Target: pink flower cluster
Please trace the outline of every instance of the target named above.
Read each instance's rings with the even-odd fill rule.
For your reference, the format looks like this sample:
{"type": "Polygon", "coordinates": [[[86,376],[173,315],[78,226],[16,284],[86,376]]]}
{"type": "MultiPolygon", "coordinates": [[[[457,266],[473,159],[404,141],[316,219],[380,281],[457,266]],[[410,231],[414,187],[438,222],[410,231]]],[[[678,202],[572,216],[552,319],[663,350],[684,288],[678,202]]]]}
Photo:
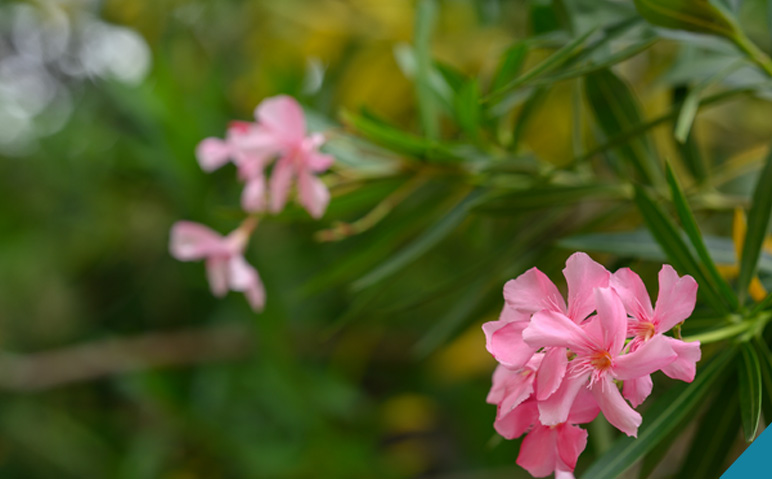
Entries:
{"type": "Polygon", "coordinates": [[[654,308],[641,278],[628,268],[612,273],[580,251],[569,258],[563,271],[568,287],[567,303],[554,284],[539,269],[533,268],[504,286],[505,305],[499,319],[483,325],[488,351],[499,361],[487,401],[498,406],[494,427],[504,438],[511,439],[526,434],[516,463],[536,477],[544,477],[554,472],[556,479],[572,479],[576,463],[587,442],[587,432],[576,425],[591,422],[601,411],[611,424],[629,436],[635,436],[643,418],[634,409],[648,397],[652,389],[651,374],[658,370],[675,379],[692,382],[701,355],[699,342],[688,343],[663,334],[689,317],[696,304],[697,283],[689,276],[679,277],[672,267],[664,265],[659,273],[659,292],[654,308]]]}
{"type": "MultiPolygon", "coordinates": [[[[314,175],[327,170],[335,160],[332,156],[320,153],[318,149],[325,141],[321,134],[307,135],[305,119],[302,108],[293,98],[281,95],[264,100],[255,110],[256,123],[236,121],[229,126],[225,139],[206,138],[197,146],[196,155],[203,171],[211,172],[231,161],[237,168],[239,178],[245,183],[241,198],[241,206],[248,213],[260,213],[268,210],[278,214],[285,206],[295,178],[299,203],[315,218],[323,216],[331,197],[324,183],[314,175]],[[269,182],[266,177],[266,170],[275,159],[269,182]]],[[[223,236],[203,225],[187,221],[179,221],[173,225],[170,237],[170,251],[173,257],[182,261],[205,260],[208,279],[214,296],[222,297],[230,290],[243,292],[253,310],[262,310],[265,302],[265,290],[256,269],[247,263],[243,255],[249,239],[257,224],[255,217],[248,217],[238,228],[227,236],[223,236]]]]}

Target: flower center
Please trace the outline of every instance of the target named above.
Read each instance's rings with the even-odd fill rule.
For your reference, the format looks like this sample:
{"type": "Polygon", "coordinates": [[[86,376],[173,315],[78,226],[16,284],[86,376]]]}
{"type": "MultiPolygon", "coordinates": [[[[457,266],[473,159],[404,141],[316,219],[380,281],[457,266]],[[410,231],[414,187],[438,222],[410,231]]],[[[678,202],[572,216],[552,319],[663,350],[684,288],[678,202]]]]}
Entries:
{"type": "Polygon", "coordinates": [[[641,324],[641,330],[640,334],[644,340],[648,340],[654,336],[656,332],[654,324],[650,322],[646,322],[641,324]]]}
{"type": "Polygon", "coordinates": [[[609,368],[612,363],[612,359],[610,354],[606,351],[597,351],[591,356],[590,363],[595,369],[600,370],[605,370],[609,368]]]}

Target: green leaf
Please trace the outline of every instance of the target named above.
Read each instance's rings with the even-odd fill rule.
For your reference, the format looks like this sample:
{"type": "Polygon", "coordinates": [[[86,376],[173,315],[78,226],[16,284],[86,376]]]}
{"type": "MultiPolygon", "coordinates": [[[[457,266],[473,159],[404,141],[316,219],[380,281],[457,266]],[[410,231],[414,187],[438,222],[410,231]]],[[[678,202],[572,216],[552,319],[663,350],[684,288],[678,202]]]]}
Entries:
{"type": "Polygon", "coordinates": [[[759,359],[763,388],[766,394],[762,393],[762,408],[767,425],[772,421],[772,353],[763,338],[753,338],[753,344],[756,350],[759,359]]]}
{"type": "MultiPolygon", "coordinates": [[[[690,127],[689,132],[681,142],[677,140],[674,142],[680,154],[682,161],[694,179],[699,183],[705,182],[709,176],[709,169],[704,157],[700,152],[694,133],[690,127]]],[[[683,104],[689,96],[693,96],[699,104],[699,96],[694,93],[694,89],[689,90],[685,87],[675,87],[673,94],[674,104],[683,104]]],[[[680,114],[684,111],[682,105],[680,114]]]]}
{"type": "Polygon", "coordinates": [[[680,429],[694,414],[716,382],[727,370],[736,354],[736,348],[732,347],[723,351],[720,355],[715,357],[697,373],[695,380],[690,384],[678,384],[657,399],[646,413],[642,425],[639,429],[637,438],[625,437],[618,439],[610,449],[594,462],[582,477],[588,479],[616,479],[643,456],[652,450],[662,441],[680,429]]]}
{"type": "MultiPolygon", "coordinates": [[[[585,82],[585,89],[588,100],[594,112],[597,122],[607,137],[612,138],[633,127],[643,122],[638,103],[631,89],[609,69],[598,71],[587,76],[585,82]]],[[[655,160],[655,148],[647,136],[636,136],[617,148],[620,155],[632,168],[641,180],[649,184],[657,184],[661,182],[661,169],[655,160]]]]}
{"type": "Polygon", "coordinates": [[[428,228],[421,236],[389,258],[367,274],[355,281],[351,286],[355,291],[363,289],[389,277],[417,259],[428,251],[448,235],[466,219],[469,209],[480,193],[477,189],[467,195],[450,211],[438,222],[428,228]]]}
{"type": "Polygon", "coordinates": [[[662,247],[677,270],[692,275],[700,285],[699,292],[713,307],[717,311],[725,313],[729,312],[728,308],[716,290],[713,284],[705,274],[680,234],[675,224],[660,206],[641,188],[636,186],[635,201],[644,220],[653,236],[662,247]]]}
{"type": "Polygon", "coordinates": [[[707,249],[695,218],[689,206],[681,188],[675,176],[669,163],[666,163],[666,176],[671,192],[674,205],[682,225],[696,252],[702,264],[705,268],[722,296],[724,301],[729,304],[731,309],[735,310],[740,306],[737,297],[718,270],[713,259],[707,249]]]}
{"type": "Polygon", "coordinates": [[[439,137],[439,120],[436,103],[433,94],[430,75],[432,70],[431,51],[431,37],[437,13],[436,0],[420,0],[417,7],[415,21],[415,30],[416,76],[416,86],[420,117],[424,132],[428,138],[435,139],[439,137]]]}
{"type": "Polygon", "coordinates": [[[751,280],[756,274],[758,266],[758,261],[769,226],[772,213],[772,150],[767,157],[766,163],[758,179],[752,199],[751,207],[748,216],[748,224],[740,264],[740,270],[737,282],[738,293],[741,303],[745,299],[751,280]]]}
{"type": "Polygon", "coordinates": [[[739,369],[738,373],[739,379],[740,409],[745,440],[748,442],[752,442],[756,435],[761,412],[761,385],[762,380],[759,359],[757,352],[749,342],[743,342],[740,346],[742,360],[739,364],[739,369]]]}
{"type": "Polygon", "coordinates": [[[709,408],[702,417],[691,445],[677,477],[716,478],[723,470],[723,466],[732,448],[731,447],[737,436],[740,420],[740,415],[737,389],[734,381],[726,381],[723,387],[715,387],[716,394],[709,408]]]}
{"type": "Polygon", "coordinates": [[[560,73],[539,78],[525,83],[525,85],[532,86],[550,85],[557,82],[585,76],[598,71],[606,69],[633,57],[646,50],[656,43],[660,39],[656,38],[648,38],[624,48],[605,58],[602,61],[594,62],[582,67],[570,69],[560,73]]]}
{"type": "Polygon", "coordinates": [[[707,0],[633,0],[639,13],[649,22],[655,25],[667,28],[721,36],[732,39],[735,34],[736,28],[732,20],[707,0]]]}
{"type": "Polygon", "coordinates": [[[344,111],[341,115],[343,121],[367,138],[395,152],[407,155],[413,158],[423,159],[429,161],[447,161],[456,162],[465,161],[465,158],[453,152],[452,149],[438,142],[426,139],[404,131],[370,115],[359,115],[344,111]]]}
{"type": "Polygon", "coordinates": [[[532,93],[523,105],[518,114],[515,125],[510,146],[512,151],[518,151],[520,142],[533,115],[544,102],[547,97],[549,92],[549,88],[544,87],[534,89],[532,93]]]}
{"type": "Polygon", "coordinates": [[[491,93],[485,100],[491,102],[499,100],[509,92],[526,82],[539,76],[552,71],[564,63],[578,52],[586,40],[593,34],[595,30],[591,29],[568,43],[537,65],[523,74],[491,93]]]}
{"type": "MultiPolygon", "coordinates": [[[[564,238],[558,241],[558,245],[567,249],[587,251],[612,254],[623,257],[630,257],[644,260],[660,262],[666,261],[668,257],[660,245],[647,229],[629,232],[591,233],[564,238]]],[[[733,240],[729,238],[707,235],[703,237],[710,256],[719,264],[731,265],[736,263],[733,240]]],[[[760,262],[760,270],[772,273],[772,256],[764,253],[760,262]]]]}
{"type": "Polygon", "coordinates": [[[501,57],[498,67],[491,86],[491,91],[497,91],[512,81],[519,73],[524,63],[528,50],[528,44],[525,42],[517,42],[508,48],[501,57]]]}
{"type": "Polygon", "coordinates": [[[676,122],[674,135],[677,141],[684,144],[690,132],[699,107],[699,94],[701,90],[697,88],[692,88],[684,99],[676,122]]]}
{"type": "Polygon", "coordinates": [[[513,211],[566,205],[588,200],[609,200],[629,198],[632,194],[628,185],[598,183],[598,184],[570,186],[556,186],[550,185],[542,187],[532,187],[527,189],[503,193],[495,191],[480,197],[475,203],[474,208],[479,211],[508,214],[513,211]]]}
{"type": "Polygon", "coordinates": [[[685,143],[690,132],[700,104],[700,95],[708,88],[720,82],[728,76],[738,70],[743,65],[744,60],[739,59],[728,65],[690,89],[683,99],[681,105],[680,111],[676,122],[674,135],[678,143],[685,143]]]}
{"type": "Polygon", "coordinates": [[[478,138],[479,134],[480,118],[480,101],[479,88],[476,80],[473,79],[466,82],[461,88],[454,98],[454,102],[456,117],[460,127],[469,138],[474,139],[478,138]]]}

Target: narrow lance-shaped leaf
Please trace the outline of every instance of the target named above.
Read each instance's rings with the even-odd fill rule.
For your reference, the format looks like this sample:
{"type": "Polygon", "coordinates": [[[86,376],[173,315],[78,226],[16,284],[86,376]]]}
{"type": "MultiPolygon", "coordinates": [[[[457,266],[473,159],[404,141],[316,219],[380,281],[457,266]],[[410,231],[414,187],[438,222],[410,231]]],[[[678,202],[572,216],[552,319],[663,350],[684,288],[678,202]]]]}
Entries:
{"type": "Polygon", "coordinates": [[[762,382],[759,358],[757,352],[749,342],[743,342],[740,347],[742,361],[738,363],[739,369],[738,373],[739,381],[740,408],[745,440],[749,442],[753,441],[757,433],[761,410],[761,390],[762,382]]]}
{"type": "MultiPolygon", "coordinates": [[[[652,261],[661,262],[667,261],[669,257],[647,229],[629,232],[591,233],[571,236],[558,241],[558,245],[566,249],[593,252],[606,253],[652,261]]],[[[710,256],[714,259],[717,264],[736,264],[733,241],[729,238],[707,235],[703,237],[710,256]]],[[[759,263],[759,267],[761,271],[772,273],[772,256],[764,252],[759,263]]]]}
{"type": "Polygon", "coordinates": [[[626,470],[665,439],[684,425],[695,413],[708,393],[713,389],[713,385],[721,378],[736,355],[736,347],[731,347],[709,361],[709,363],[699,370],[695,379],[691,384],[678,384],[659,397],[645,413],[637,438],[625,437],[618,439],[610,449],[594,462],[582,476],[586,479],[617,479],[626,470]]]}
{"type": "MultiPolygon", "coordinates": [[[[709,178],[710,171],[704,157],[700,152],[695,136],[695,133],[689,125],[689,130],[682,140],[677,138],[674,143],[679,151],[682,160],[692,176],[698,183],[702,183],[709,178]]],[[[681,118],[685,111],[683,105],[692,98],[697,102],[697,109],[700,103],[699,94],[694,90],[697,88],[688,89],[684,86],[680,86],[673,89],[673,101],[674,105],[682,105],[678,119],[677,124],[682,121],[681,118]]]]}
{"type": "Polygon", "coordinates": [[[713,307],[717,311],[725,313],[729,311],[712,282],[704,273],[699,263],[695,259],[674,223],[661,207],[640,187],[636,187],[635,201],[644,220],[653,236],[662,247],[676,268],[694,277],[700,286],[699,292],[713,307]]]}
{"type": "Polygon", "coordinates": [[[738,398],[738,393],[735,381],[729,380],[724,383],[723,387],[715,387],[716,395],[710,407],[699,422],[698,428],[680,471],[676,477],[689,477],[702,478],[717,477],[722,470],[723,465],[732,450],[731,445],[735,441],[740,425],[740,418],[738,398]]]}
{"type": "Polygon", "coordinates": [[[512,135],[511,146],[512,151],[518,151],[521,140],[529,124],[529,120],[533,118],[534,114],[544,102],[548,95],[549,91],[549,87],[542,87],[534,90],[521,108],[517,117],[512,135]]]}
{"type": "Polygon", "coordinates": [[[751,207],[748,217],[748,224],[740,262],[740,270],[737,282],[738,295],[741,302],[746,298],[747,291],[752,279],[756,274],[759,258],[769,226],[772,213],[772,151],[769,152],[765,165],[758,179],[752,199],[751,207]]]}
{"type": "Polygon", "coordinates": [[[491,91],[496,91],[500,89],[505,85],[513,80],[520,72],[528,51],[528,45],[524,42],[518,42],[508,48],[502,56],[496,73],[491,86],[491,91]]]}
{"type": "Polygon", "coordinates": [[[724,301],[728,303],[732,309],[737,309],[739,305],[737,297],[718,270],[713,259],[707,249],[696,221],[679,184],[675,176],[669,163],[666,163],[666,174],[675,207],[681,223],[699,258],[713,281],[717,286],[719,291],[722,296],[724,301]]]}
{"type": "Polygon", "coordinates": [[[454,97],[454,104],[456,116],[459,125],[467,136],[472,139],[476,139],[479,135],[478,131],[480,124],[480,101],[479,88],[476,80],[468,80],[460,89],[454,97]]]}
{"type": "MultiPolygon", "coordinates": [[[[629,129],[643,122],[638,103],[631,90],[625,83],[609,70],[601,70],[587,76],[585,83],[586,94],[595,115],[597,122],[607,137],[612,138],[629,129]]],[[[633,138],[618,147],[618,152],[640,178],[648,184],[656,184],[661,183],[661,169],[655,160],[655,152],[654,147],[648,137],[642,135],[633,138]]]]}
{"type": "Polygon", "coordinates": [[[509,91],[513,90],[527,81],[554,70],[578,52],[584,43],[595,30],[589,30],[562,47],[536,66],[516,78],[497,90],[493,91],[486,99],[486,101],[494,101],[499,99],[509,91]]]}
{"type": "Polygon", "coordinates": [[[757,353],[759,360],[762,379],[762,411],[767,423],[772,422],[772,353],[767,344],[763,338],[755,337],[752,342],[757,353]]]}
{"type": "Polygon", "coordinates": [[[354,290],[360,290],[376,283],[396,273],[425,253],[452,232],[467,216],[468,211],[473,202],[479,196],[479,190],[474,190],[466,196],[444,217],[438,222],[427,229],[421,236],[367,274],[356,281],[352,286],[354,290]]]}
{"type": "Polygon", "coordinates": [[[707,0],[633,0],[638,11],[646,20],[655,25],[672,29],[684,30],[698,33],[711,34],[731,38],[737,30],[733,22],[721,10],[714,6],[707,0]]]}

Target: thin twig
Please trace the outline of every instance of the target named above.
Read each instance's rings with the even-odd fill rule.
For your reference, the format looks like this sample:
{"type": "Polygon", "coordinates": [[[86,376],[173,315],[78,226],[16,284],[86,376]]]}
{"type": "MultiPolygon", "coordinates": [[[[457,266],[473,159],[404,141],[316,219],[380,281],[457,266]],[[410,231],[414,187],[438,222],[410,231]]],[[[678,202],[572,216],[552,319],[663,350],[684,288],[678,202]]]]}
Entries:
{"type": "Polygon", "coordinates": [[[134,371],[206,362],[231,360],[246,357],[253,351],[253,339],[251,329],[246,325],[229,325],[166,333],[154,333],[135,337],[110,339],[72,346],[61,349],[25,355],[6,353],[0,354],[0,389],[20,391],[38,391],[134,371]]]}

